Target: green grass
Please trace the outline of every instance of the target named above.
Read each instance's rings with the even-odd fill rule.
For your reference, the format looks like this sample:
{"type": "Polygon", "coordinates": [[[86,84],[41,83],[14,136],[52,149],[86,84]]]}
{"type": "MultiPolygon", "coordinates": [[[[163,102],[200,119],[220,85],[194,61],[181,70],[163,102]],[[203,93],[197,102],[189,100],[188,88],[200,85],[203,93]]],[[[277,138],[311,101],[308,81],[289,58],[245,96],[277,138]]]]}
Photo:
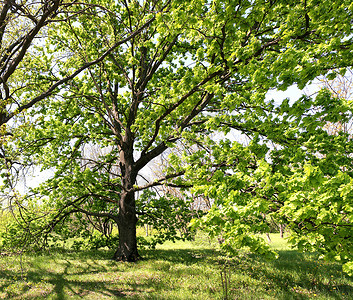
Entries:
{"type": "Polygon", "coordinates": [[[228,299],[353,299],[353,279],[343,274],[339,264],[318,261],[314,254],[302,254],[288,248],[285,242],[276,235],[272,235],[272,246],[279,250],[279,259],[275,261],[266,261],[255,255],[243,253],[236,257],[228,258],[220,254],[206,238],[200,238],[194,242],[167,243],[154,250],[141,250],[144,259],[135,264],[115,262],[111,260],[112,252],[108,251],[57,251],[50,253],[17,255],[0,257],[0,299],[157,299],[223,299],[224,295],[221,278],[221,272],[230,275],[230,284],[228,288],[228,299]]]}

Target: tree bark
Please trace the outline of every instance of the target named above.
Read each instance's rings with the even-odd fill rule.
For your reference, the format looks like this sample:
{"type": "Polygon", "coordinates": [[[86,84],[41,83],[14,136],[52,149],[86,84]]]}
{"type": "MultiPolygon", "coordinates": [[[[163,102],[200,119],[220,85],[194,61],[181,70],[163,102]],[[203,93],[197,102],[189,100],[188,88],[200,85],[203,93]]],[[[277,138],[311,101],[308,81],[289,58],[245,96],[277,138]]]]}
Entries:
{"type": "Polygon", "coordinates": [[[118,222],[119,238],[119,245],[114,255],[114,259],[120,261],[124,261],[133,262],[137,261],[140,257],[138,253],[137,244],[136,230],[137,218],[135,208],[135,200],[134,193],[129,192],[122,195],[120,203],[119,216],[118,222]]]}
{"type": "MultiPolygon", "coordinates": [[[[133,186],[136,180],[137,172],[133,157],[133,144],[130,139],[129,143],[123,143],[120,152],[120,166],[122,178],[122,188],[121,197],[119,203],[118,223],[119,239],[119,245],[113,257],[115,260],[132,262],[137,261],[140,257],[138,253],[136,231],[137,218],[136,211],[135,194],[133,190],[133,186]]],[[[125,141],[129,140],[127,137],[125,141]]]]}

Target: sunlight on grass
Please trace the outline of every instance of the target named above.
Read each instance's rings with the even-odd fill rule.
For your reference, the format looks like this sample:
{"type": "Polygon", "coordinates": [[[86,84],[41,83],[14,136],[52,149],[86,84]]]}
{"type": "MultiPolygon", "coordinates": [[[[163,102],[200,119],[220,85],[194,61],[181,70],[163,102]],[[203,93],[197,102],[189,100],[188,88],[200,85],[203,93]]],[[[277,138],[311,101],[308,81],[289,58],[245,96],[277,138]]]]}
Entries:
{"type": "Polygon", "coordinates": [[[224,289],[222,288],[221,271],[226,272],[230,282],[227,293],[230,299],[352,299],[353,291],[353,279],[343,274],[339,264],[317,261],[314,254],[301,254],[292,249],[277,235],[271,235],[271,246],[279,251],[279,260],[267,261],[255,255],[243,253],[236,257],[226,257],[216,250],[216,245],[204,236],[199,236],[194,242],[169,242],[152,250],[141,250],[144,259],[134,264],[111,261],[112,251],[56,251],[38,255],[28,254],[21,256],[0,256],[0,299],[115,299],[119,298],[138,299],[224,299],[224,289]]]}

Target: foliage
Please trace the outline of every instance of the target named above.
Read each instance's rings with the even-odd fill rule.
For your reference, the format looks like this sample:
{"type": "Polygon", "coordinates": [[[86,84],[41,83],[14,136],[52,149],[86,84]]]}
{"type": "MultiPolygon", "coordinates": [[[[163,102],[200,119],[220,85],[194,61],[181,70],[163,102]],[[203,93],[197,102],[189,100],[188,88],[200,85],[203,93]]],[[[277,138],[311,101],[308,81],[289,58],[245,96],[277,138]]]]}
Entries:
{"type": "Polygon", "coordinates": [[[139,222],[156,229],[154,233],[147,243],[150,247],[155,248],[157,244],[162,244],[166,241],[189,240],[194,237],[194,232],[189,229],[189,223],[193,217],[197,214],[197,211],[192,210],[190,207],[192,200],[187,200],[167,194],[161,197],[156,197],[156,193],[146,190],[145,190],[142,196],[137,200],[137,206],[142,213],[139,219],[139,222]]]}
{"type": "Polygon", "coordinates": [[[264,251],[263,240],[256,235],[271,231],[265,216],[286,224],[290,230],[289,241],[300,250],[320,253],[324,259],[336,259],[347,263],[344,268],[347,272],[351,266],[352,254],[352,204],[352,145],[349,133],[340,131],[333,135],[326,131],[325,126],[328,122],[338,122],[345,123],[353,118],[351,105],[342,99],[331,96],[325,89],[313,99],[304,96],[292,104],[285,102],[276,108],[279,118],[275,119],[270,115],[259,125],[253,138],[248,146],[227,140],[218,145],[214,145],[210,150],[212,163],[200,166],[195,163],[188,176],[194,183],[194,192],[206,194],[215,200],[214,206],[202,220],[194,221],[195,225],[201,225],[213,235],[221,235],[224,240],[223,246],[237,249],[246,246],[253,250],[264,251]],[[194,177],[195,169],[203,168],[202,176],[194,177]],[[281,134],[273,138],[274,128],[280,128],[281,134]],[[216,170],[214,166],[223,166],[216,170]],[[250,232],[255,234],[252,239],[250,232]],[[271,141],[275,143],[270,146],[271,141]]]}
{"type": "MultiPolygon", "coordinates": [[[[275,255],[257,234],[269,231],[266,215],[280,222],[290,223],[293,243],[303,249],[319,250],[328,258],[338,256],[343,260],[351,260],[351,205],[350,201],[351,147],[345,132],[330,136],[324,128],[328,122],[345,122],[351,118],[351,105],[323,90],[314,97],[304,96],[292,104],[285,98],[280,104],[265,98],[271,89],[285,90],[294,83],[302,89],[319,75],[334,77],[337,69],[342,75],[352,62],[352,3],[346,0],[334,1],[222,1],[99,1],[73,4],[69,12],[58,15],[61,22],[55,22],[49,27],[45,47],[35,49],[41,54],[31,58],[31,72],[18,73],[24,82],[34,82],[16,91],[19,96],[35,97],[34,84],[45,94],[23,116],[29,120],[26,127],[17,126],[4,153],[15,149],[21,166],[36,165],[56,173],[36,189],[31,190],[27,197],[44,199],[54,213],[43,216],[41,228],[55,231],[58,226],[63,226],[63,237],[70,234],[70,222],[85,232],[88,217],[108,219],[119,226],[119,245],[114,258],[130,261],[138,259],[136,232],[139,217],[141,222],[153,223],[160,228],[158,240],[175,239],[178,227],[185,227],[193,212],[188,212],[188,202],[160,190],[161,186],[192,190],[193,194],[207,196],[215,202],[207,216],[194,224],[202,225],[213,235],[222,234],[223,247],[229,250],[245,247],[271,257],[275,255]],[[148,166],[164,153],[170,153],[170,164],[159,177],[150,178],[145,174],[148,166]],[[250,140],[249,146],[228,139],[231,133],[245,134],[250,140]],[[179,142],[195,151],[186,151],[182,157],[173,153],[179,142]],[[60,89],[51,90],[52,82],[60,82],[60,89]],[[153,189],[161,194],[157,197],[151,193],[153,189]],[[157,220],[147,217],[158,213],[157,220]]],[[[29,214],[25,222],[30,226],[35,219],[29,214]]],[[[6,172],[7,181],[12,183],[11,173],[6,172]]],[[[2,169],[9,169],[5,161],[2,169]]]]}

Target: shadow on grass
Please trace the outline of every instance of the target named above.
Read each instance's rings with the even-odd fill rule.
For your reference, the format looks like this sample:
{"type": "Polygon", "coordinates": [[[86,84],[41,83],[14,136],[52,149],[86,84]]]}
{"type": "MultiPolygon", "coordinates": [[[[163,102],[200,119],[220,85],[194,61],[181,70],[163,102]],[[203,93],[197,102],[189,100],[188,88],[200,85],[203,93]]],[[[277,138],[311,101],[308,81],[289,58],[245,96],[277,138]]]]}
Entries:
{"type": "MultiPolygon", "coordinates": [[[[113,252],[109,251],[67,251],[59,250],[34,254],[25,254],[23,260],[23,278],[21,278],[20,259],[17,255],[4,257],[0,257],[0,299],[43,299],[48,297],[56,299],[80,299],[86,297],[97,299],[106,298],[145,298],[150,293],[171,289],[169,282],[163,281],[163,274],[169,271],[170,265],[179,264],[186,266],[179,271],[188,276],[188,266],[198,263],[206,263],[209,256],[213,254],[212,250],[198,250],[194,251],[184,250],[141,250],[143,259],[134,264],[117,262],[112,260],[113,252]],[[149,269],[149,274],[141,274],[140,269],[149,269]],[[7,260],[13,261],[9,264],[2,264],[7,260]]],[[[190,274],[194,273],[190,269],[190,274]]]]}
{"type": "MultiPolygon", "coordinates": [[[[31,255],[24,257],[24,273],[25,277],[21,279],[18,266],[10,265],[4,268],[3,263],[12,257],[0,258],[0,299],[43,299],[49,297],[53,299],[79,299],[87,297],[91,299],[116,298],[132,298],[137,299],[151,297],[155,299],[163,299],[163,291],[181,288],[176,286],[171,286],[168,280],[179,277],[190,277],[207,268],[217,288],[216,294],[222,295],[220,272],[226,266],[231,270],[231,278],[230,293],[238,299],[256,299],[256,295],[262,294],[272,296],[276,299],[308,299],[314,297],[317,293],[332,299],[351,299],[349,295],[353,295],[353,287],[352,280],[342,275],[340,264],[324,263],[315,260],[313,255],[304,255],[293,250],[279,251],[280,256],[278,260],[268,262],[254,255],[243,255],[231,258],[226,258],[216,251],[208,249],[189,250],[184,248],[175,250],[141,250],[143,260],[133,264],[116,262],[110,259],[114,253],[106,251],[53,252],[49,254],[31,255]],[[176,271],[175,265],[180,266],[176,271]],[[247,298],[250,294],[255,296],[247,298]]],[[[205,277],[200,276],[198,280],[204,281],[205,277]]]]}
{"type": "Polygon", "coordinates": [[[147,279],[146,282],[136,282],[122,283],[124,269],[119,271],[120,263],[108,259],[112,256],[112,253],[103,251],[81,251],[77,252],[65,251],[59,251],[50,255],[47,253],[41,253],[37,256],[28,254],[24,256],[23,268],[25,268],[21,277],[20,264],[18,256],[0,257],[0,299],[42,299],[46,298],[55,299],[80,299],[87,296],[91,299],[112,298],[121,298],[134,295],[149,289],[151,285],[147,279]],[[6,260],[11,260],[11,263],[5,263],[9,267],[5,270],[2,263],[6,260]],[[45,260],[49,263],[45,266],[45,260]]]}
{"type": "Polygon", "coordinates": [[[285,299],[305,299],[314,298],[319,295],[331,299],[353,299],[353,284],[352,279],[342,273],[342,267],[337,263],[324,262],[316,259],[315,254],[307,254],[299,253],[295,250],[278,251],[279,257],[277,260],[267,261],[253,254],[245,255],[242,259],[238,258],[233,260],[230,264],[233,272],[242,272],[261,284],[265,291],[276,291],[278,298],[285,299]]]}
{"type": "Polygon", "coordinates": [[[0,293],[0,299],[43,299],[49,296],[54,299],[71,299],[72,297],[81,298],[94,292],[99,300],[99,295],[113,297],[124,297],[127,295],[118,288],[107,287],[106,282],[99,282],[92,280],[84,280],[80,281],[67,279],[65,274],[60,274],[49,272],[45,272],[45,285],[43,282],[43,272],[39,270],[36,272],[32,271],[28,273],[25,280],[18,279],[15,283],[13,279],[16,275],[14,272],[0,272],[0,276],[4,279],[9,279],[6,284],[0,284],[0,289],[2,296],[0,293]]]}
{"type": "MultiPolygon", "coordinates": [[[[87,296],[91,299],[114,298],[132,297],[143,292],[146,296],[146,291],[150,289],[153,285],[148,282],[144,283],[129,283],[127,288],[121,287],[119,282],[113,282],[110,280],[104,280],[105,273],[100,273],[102,280],[92,279],[71,279],[64,273],[56,273],[38,269],[39,270],[27,272],[25,280],[16,278],[16,272],[10,271],[1,271],[0,276],[4,283],[0,283],[0,299],[44,299],[48,297],[51,299],[80,299],[87,296]]],[[[87,272],[72,273],[71,276],[88,275],[92,275],[87,269],[87,272]]],[[[116,281],[120,280],[117,277],[116,281]]]]}

